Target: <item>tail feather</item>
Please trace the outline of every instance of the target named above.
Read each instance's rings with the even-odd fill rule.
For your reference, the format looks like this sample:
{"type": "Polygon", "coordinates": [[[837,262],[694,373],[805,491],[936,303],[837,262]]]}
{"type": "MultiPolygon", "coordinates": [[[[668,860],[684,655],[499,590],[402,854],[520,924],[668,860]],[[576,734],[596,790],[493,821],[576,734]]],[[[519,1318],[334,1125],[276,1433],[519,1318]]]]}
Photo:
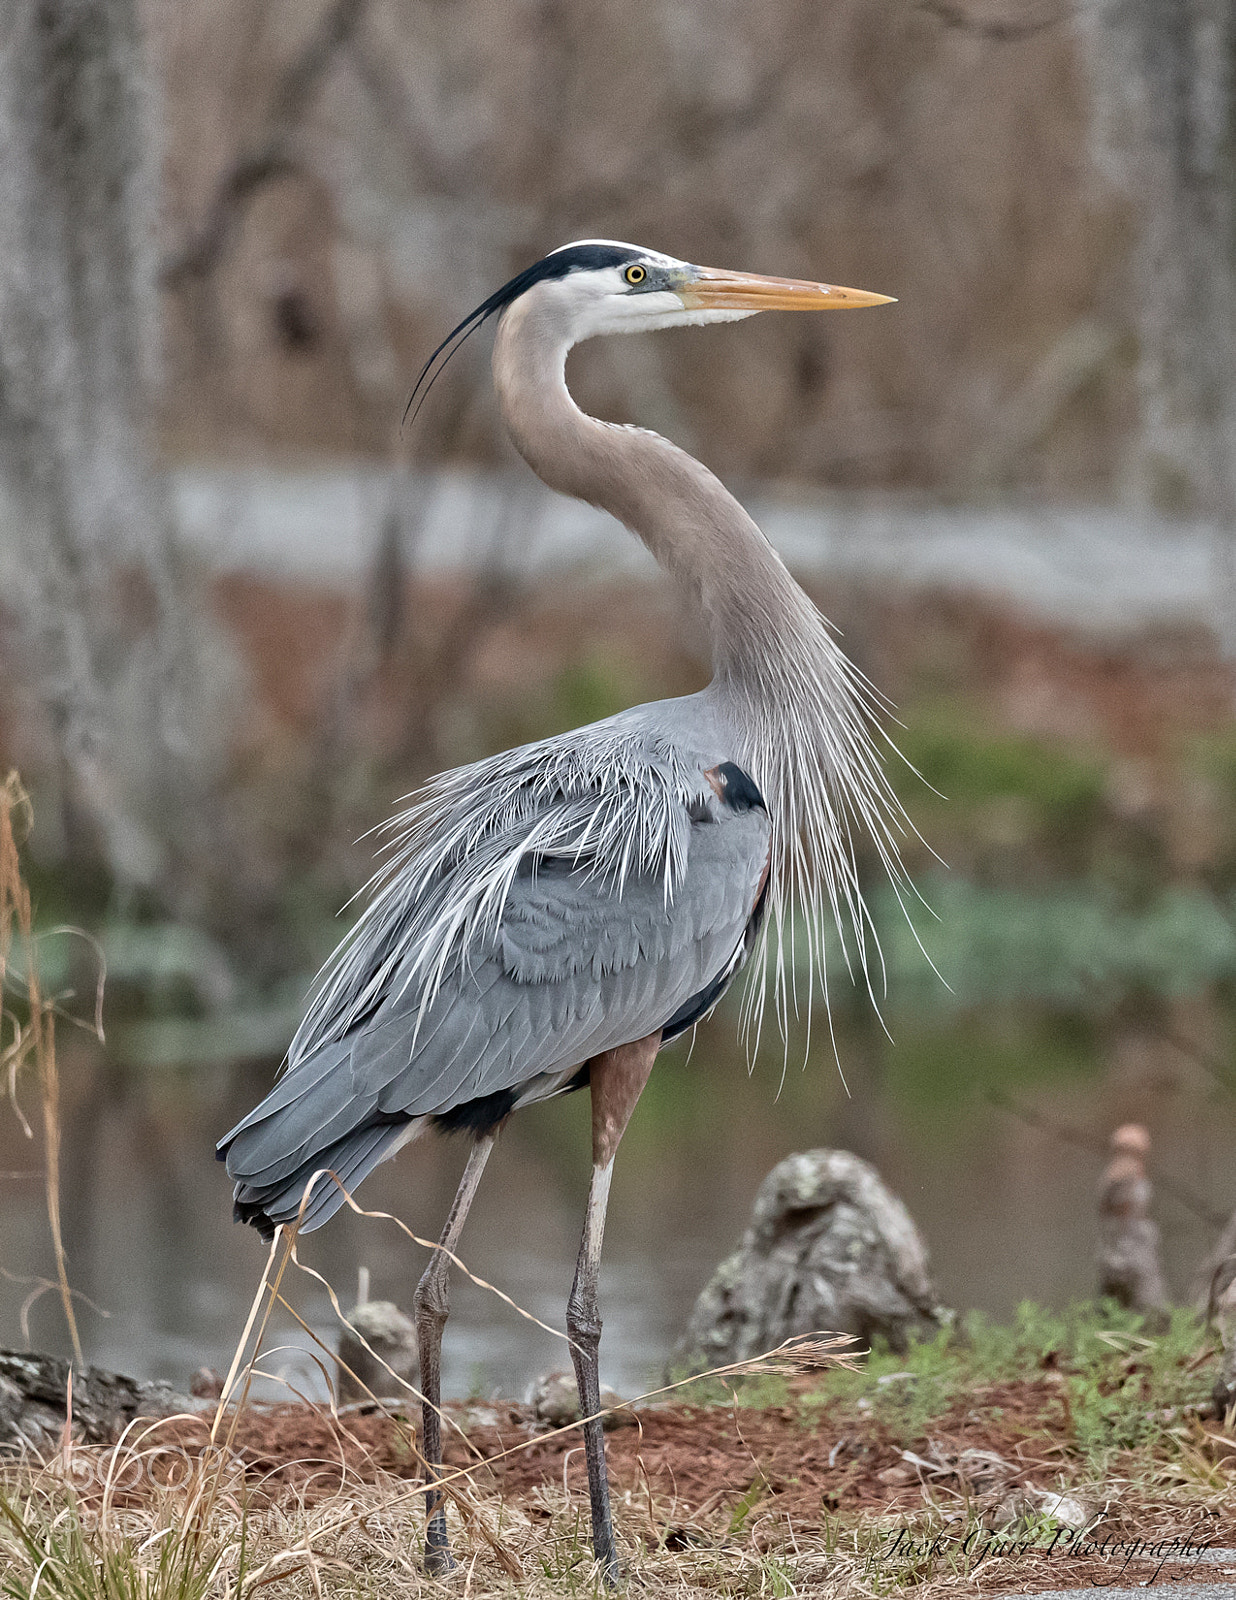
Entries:
{"type": "Polygon", "coordinates": [[[277,1113],[242,1131],[226,1149],[228,1173],[238,1181],[270,1187],[303,1170],[322,1165],[322,1156],[357,1132],[375,1124],[388,1125],[392,1119],[375,1110],[374,1100],[360,1100],[331,1114],[328,1107],[312,1118],[310,1108],[300,1107],[283,1114],[277,1113]]]}
{"type": "Polygon", "coordinates": [[[352,1148],[342,1152],[330,1168],[339,1180],[325,1179],[316,1186],[305,1211],[301,1227],[303,1231],[311,1231],[322,1225],[345,1203],[344,1190],[351,1194],[364,1178],[406,1139],[408,1128],[407,1122],[367,1129],[368,1139],[356,1135],[351,1142],[352,1148]]]}
{"type": "MultiPolygon", "coordinates": [[[[287,1111],[305,1099],[329,1092],[341,1069],[345,1079],[352,1052],[352,1040],[339,1040],[324,1044],[311,1055],[303,1058],[280,1076],[259,1104],[230,1131],[220,1143],[221,1148],[243,1130],[279,1111],[287,1111]]],[[[337,1103],[344,1103],[340,1092],[337,1103]]]]}
{"type": "MultiPolygon", "coordinates": [[[[420,1119],[377,1111],[375,1098],[357,1097],[351,1071],[349,1043],[344,1041],[327,1044],[283,1077],[268,1096],[218,1143],[217,1152],[235,1183],[235,1219],[253,1224],[264,1237],[270,1238],[278,1225],[296,1223],[307,1184],[316,1171],[332,1171],[349,1191],[408,1138],[409,1124],[420,1119]]],[[[344,1204],[344,1194],[335,1180],[324,1177],[315,1186],[299,1223],[304,1232],[319,1227],[344,1204]]]]}
{"type": "Polygon", "coordinates": [[[234,1219],[252,1224],[269,1241],[278,1225],[298,1223],[301,1232],[310,1232],[323,1225],[345,1204],[345,1197],[378,1165],[407,1140],[410,1120],[360,1128],[304,1166],[288,1180],[267,1185],[238,1182],[235,1190],[234,1219]],[[301,1214],[305,1191],[313,1175],[319,1171],[336,1174],[319,1178],[301,1214]]]}

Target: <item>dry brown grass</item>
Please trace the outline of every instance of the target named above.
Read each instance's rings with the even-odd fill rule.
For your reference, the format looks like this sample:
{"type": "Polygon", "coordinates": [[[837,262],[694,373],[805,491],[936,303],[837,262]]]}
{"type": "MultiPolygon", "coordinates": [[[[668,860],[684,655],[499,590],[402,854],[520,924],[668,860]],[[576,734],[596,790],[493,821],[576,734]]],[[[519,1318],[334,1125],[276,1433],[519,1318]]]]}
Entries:
{"type": "MultiPolygon", "coordinates": [[[[630,1402],[634,1423],[611,1434],[609,1458],[624,1565],[648,1596],[848,1596],[1022,1593],[1036,1586],[1196,1578],[1198,1545],[1236,1545],[1236,1440],[1194,1404],[1147,1411],[1149,1340],[1105,1327],[1093,1314],[1083,1323],[1063,1367],[1031,1362],[1024,1378],[974,1381],[1005,1336],[910,1358],[925,1408],[879,1381],[887,1356],[858,1371],[809,1343],[710,1378],[724,1401],[695,1405],[685,1388],[630,1402]],[[1069,1496],[1086,1514],[1081,1530],[1047,1512],[1044,1493],[1069,1496]],[[1105,1439],[1089,1436],[1084,1407],[1109,1408],[1105,1439]],[[1193,1550],[1148,1548],[1186,1538],[1193,1550]],[[1150,1420],[1129,1449],[1118,1440],[1150,1420]]],[[[238,1399],[207,1414],[133,1425],[115,1446],[81,1447],[67,1427],[54,1460],[14,1462],[0,1480],[0,1592],[19,1600],[46,1593],[68,1600],[244,1600],[251,1595],[424,1597],[517,1594],[533,1599],[598,1592],[577,1431],[539,1427],[527,1406],[448,1407],[447,1486],[459,1572],[443,1583],[421,1572],[422,1487],[415,1428],[404,1407],[256,1406],[246,1402],[273,1306],[291,1307],[293,1252],[274,1249],[230,1384],[238,1399]]],[[[1181,1316],[1162,1347],[1186,1386],[1214,1354],[1209,1341],[1181,1316]]],[[[1036,1337],[1059,1342],[1049,1314],[1020,1333],[1019,1362],[1036,1337]]]]}
{"type": "MultiPolygon", "coordinates": [[[[236,1455],[179,1454],[171,1434],[158,1424],[108,1449],[65,1448],[57,1460],[10,1471],[0,1507],[0,1560],[5,1563],[4,1593],[27,1600],[40,1565],[43,1593],[79,1600],[235,1600],[252,1594],[411,1597],[506,1594],[540,1597],[594,1593],[599,1586],[589,1547],[586,1500],[575,1485],[549,1479],[517,1495],[479,1486],[450,1512],[460,1571],[447,1583],[428,1578],[420,1569],[420,1486],[392,1476],[350,1477],[315,1499],[311,1476],[295,1487],[247,1469],[236,1455]]],[[[1170,1484],[1148,1485],[1141,1461],[1102,1485],[1101,1521],[1077,1549],[1071,1534],[1042,1517],[1002,1533],[991,1530],[991,1507],[937,1493],[847,1516],[797,1519],[783,1511],[754,1463],[749,1493],[692,1511],[648,1479],[620,1478],[616,1509],[624,1563],[648,1596],[873,1596],[912,1589],[926,1599],[937,1594],[1015,1593],[1039,1586],[1114,1580],[1201,1576],[1192,1560],[1129,1560],[1129,1543],[1192,1536],[1194,1543],[1232,1540],[1232,1478],[1207,1457],[1170,1484]]]]}
{"type": "MultiPolygon", "coordinates": [[[[0,1066],[11,1107],[28,1139],[34,1140],[34,1131],[21,1108],[17,1088],[22,1077],[34,1077],[40,1104],[44,1151],[45,1202],[56,1264],[56,1283],[77,1365],[84,1365],[62,1239],[60,1208],[60,1089],[55,1040],[59,998],[45,994],[39,975],[38,942],[34,934],[31,896],[21,870],[20,846],[33,824],[33,806],[15,770],[0,784],[0,1066]],[[14,973],[12,960],[15,934],[20,954],[20,969],[14,973]]],[[[102,961],[95,997],[94,1030],[102,1037],[101,1011],[103,982],[102,961]]],[[[88,938],[81,930],[53,929],[52,934],[75,933],[88,938]]],[[[51,1285],[35,1284],[35,1296],[51,1285]]]]}
{"type": "MultiPolygon", "coordinates": [[[[422,1477],[415,1430],[401,1413],[373,1402],[368,1418],[326,1407],[253,1408],[247,1400],[274,1305],[300,1319],[287,1297],[284,1274],[295,1261],[293,1243],[276,1241],[214,1417],[184,1415],[133,1425],[115,1445],[94,1448],[74,1442],[71,1408],[58,1454],[51,1460],[18,1459],[0,1479],[0,1561],[6,1574],[1,1592],[21,1600],[43,1592],[69,1600],[238,1600],[262,1590],[281,1593],[421,1595],[443,1592],[443,1585],[420,1571],[422,1477]],[[378,1421],[401,1461],[400,1474],[384,1470],[362,1436],[378,1421]]],[[[455,1446],[443,1477],[463,1566],[463,1592],[573,1593],[597,1587],[583,1498],[575,1485],[537,1483],[516,1497],[495,1486],[495,1470],[533,1448],[578,1439],[578,1425],[534,1432],[512,1444],[479,1450],[450,1414],[455,1446]]],[[[791,1594],[770,1550],[713,1539],[694,1523],[685,1532],[675,1524],[675,1496],[664,1502],[646,1479],[643,1494],[620,1493],[620,1515],[629,1523],[628,1562],[665,1593],[791,1594]]],[[[842,1351],[852,1340],[797,1341],[762,1358],[708,1374],[732,1381],[758,1372],[789,1376],[850,1363],[842,1351]]]]}

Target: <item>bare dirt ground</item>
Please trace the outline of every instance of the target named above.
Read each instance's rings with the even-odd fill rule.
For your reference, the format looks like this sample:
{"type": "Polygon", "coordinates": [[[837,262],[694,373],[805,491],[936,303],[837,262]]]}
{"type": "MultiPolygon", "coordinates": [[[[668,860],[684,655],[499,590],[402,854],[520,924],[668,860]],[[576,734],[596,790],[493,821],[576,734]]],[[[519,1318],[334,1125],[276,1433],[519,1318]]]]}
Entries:
{"type": "MultiPolygon", "coordinates": [[[[820,1582],[845,1575],[853,1594],[911,1587],[960,1593],[1024,1593],[1076,1584],[1202,1581],[1236,1575],[1198,1558],[1198,1547],[1236,1548],[1236,1442],[1217,1422],[1190,1415],[1166,1433],[1160,1446],[1110,1454],[1097,1474],[1093,1457],[1079,1461],[1064,1387],[1050,1375],[976,1388],[931,1422],[929,1432],[909,1445],[880,1419],[806,1399],[809,1383],[789,1385],[785,1404],[665,1404],[625,1413],[608,1435],[609,1466],[620,1525],[633,1563],[721,1554],[782,1562],[791,1587],[770,1592],[825,1592],[797,1585],[810,1567],[820,1582]]],[[[370,1484],[398,1493],[420,1481],[414,1426],[406,1417],[360,1407],[333,1417],[301,1406],[248,1410],[237,1419],[230,1446],[260,1500],[321,1504],[370,1484]]],[[[525,1405],[497,1403],[452,1407],[448,1466],[468,1470],[467,1490],[526,1529],[560,1523],[564,1506],[574,1508],[580,1540],[586,1543],[586,1485],[578,1432],[547,1430],[525,1405]]],[[[204,1443],[208,1425],[182,1420],[170,1425],[184,1446],[204,1443]]],[[[420,1515],[417,1496],[402,1497],[410,1519],[420,1515]]]]}

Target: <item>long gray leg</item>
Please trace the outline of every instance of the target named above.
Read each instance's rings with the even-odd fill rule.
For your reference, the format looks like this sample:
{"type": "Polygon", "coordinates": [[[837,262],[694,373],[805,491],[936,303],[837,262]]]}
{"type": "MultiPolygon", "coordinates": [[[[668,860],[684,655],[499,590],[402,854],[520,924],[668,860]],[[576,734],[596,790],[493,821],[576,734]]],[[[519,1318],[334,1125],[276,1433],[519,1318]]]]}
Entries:
{"type": "Polygon", "coordinates": [[[566,1317],[583,1416],[591,1418],[583,1427],[589,1490],[594,1551],[607,1585],[616,1585],[620,1572],[613,1530],[602,1421],[595,1414],[600,1410],[599,1347],[602,1324],[599,1311],[598,1274],[613,1162],[617,1147],[661,1045],[659,1033],[599,1056],[589,1063],[592,1101],[593,1168],[585,1224],[566,1317]]]}
{"type": "Polygon", "coordinates": [[[599,1310],[598,1273],[613,1159],[606,1165],[593,1167],[585,1225],[572,1288],[568,1301],[566,1322],[579,1391],[581,1415],[595,1419],[585,1422],[583,1432],[588,1476],[594,1551],[608,1583],[615,1583],[620,1572],[613,1532],[602,1423],[595,1415],[600,1409],[599,1372],[599,1345],[602,1326],[599,1310]]]}
{"type": "MultiPolygon", "coordinates": [[[[448,1276],[451,1263],[446,1251],[454,1252],[496,1137],[491,1133],[480,1138],[473,1146],[439,1241],[420,1280],[414,1298],[423,1409],[422,1452],[429,1482],[435,1479],[442,1464],[440,1356],[443,1332],[449,1312],[448,1276]]],[[[443,1491],[432,1486],[425,1492],[428,1520],[425,1562],[428,1573],[440,1575],[453,1567],[446,1524],[443,1491]]]]}

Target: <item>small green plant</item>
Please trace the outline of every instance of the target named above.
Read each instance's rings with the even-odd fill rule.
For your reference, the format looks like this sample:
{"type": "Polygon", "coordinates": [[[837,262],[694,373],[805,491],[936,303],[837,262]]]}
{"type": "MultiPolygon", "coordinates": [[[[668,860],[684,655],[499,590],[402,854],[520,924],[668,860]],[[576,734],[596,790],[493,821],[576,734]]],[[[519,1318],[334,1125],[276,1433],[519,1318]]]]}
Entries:
{"type": "MultiPolygon", "coordinates": [[[[798,1401],[804,1423],[815,1427],[824,1408],[836,1408],[877,1425],[903,1447],[924,1439],[937,1422],[965,1400],[981,1400],[983,1390],[1025,1379],[1044,1379],[1043,1414],[1060,1414],[1077,1455],[1098,1468],[1112,1451],[1130,1449],[1166,1435],[1181,1407],[1206,1400],[1209,1378],[1196,1362],[1200,1333],[1196,1317],[1188,1310],[1176,1310],[1166,1331],[1152,1337],[1143,1318],[1110,1302],[1082,1303],[1058,1312],[1025,1302],[1009,1324],[995,1324],[979,1312],[900,1353],[877,1345],[860,1371],[833,1371],[798,1401]]],[[[985,1414],[994,1419],[1003,1408],[988,1403],[985,1414]]]]}
{"type": "Polygon", "coordinates": [[[0,1549],[8,1558],[1,1593],[8,1600],[31,1600],[35,1593],[53,1600],[205,1600],[228,1546],[198,1523],[171,1517],[163,1527],[143,1528],[141,1537],[110,1528],[89,1528],[74,1495],[70,1492],[54,1512],[37,1493],[22,1499],[0,1495],[0,1522],[5,1536],[0,1549]]]}
{"type": "Polygon", "coordinates": [[[750,1486],[739,1498],[732,1511],[729,1526],[730,1537],[738,1534],[762,1500],[767,1496],[769,1489],[768,1483],[763,1474],[759,1472],[753,1480],[750,1486]]]}

